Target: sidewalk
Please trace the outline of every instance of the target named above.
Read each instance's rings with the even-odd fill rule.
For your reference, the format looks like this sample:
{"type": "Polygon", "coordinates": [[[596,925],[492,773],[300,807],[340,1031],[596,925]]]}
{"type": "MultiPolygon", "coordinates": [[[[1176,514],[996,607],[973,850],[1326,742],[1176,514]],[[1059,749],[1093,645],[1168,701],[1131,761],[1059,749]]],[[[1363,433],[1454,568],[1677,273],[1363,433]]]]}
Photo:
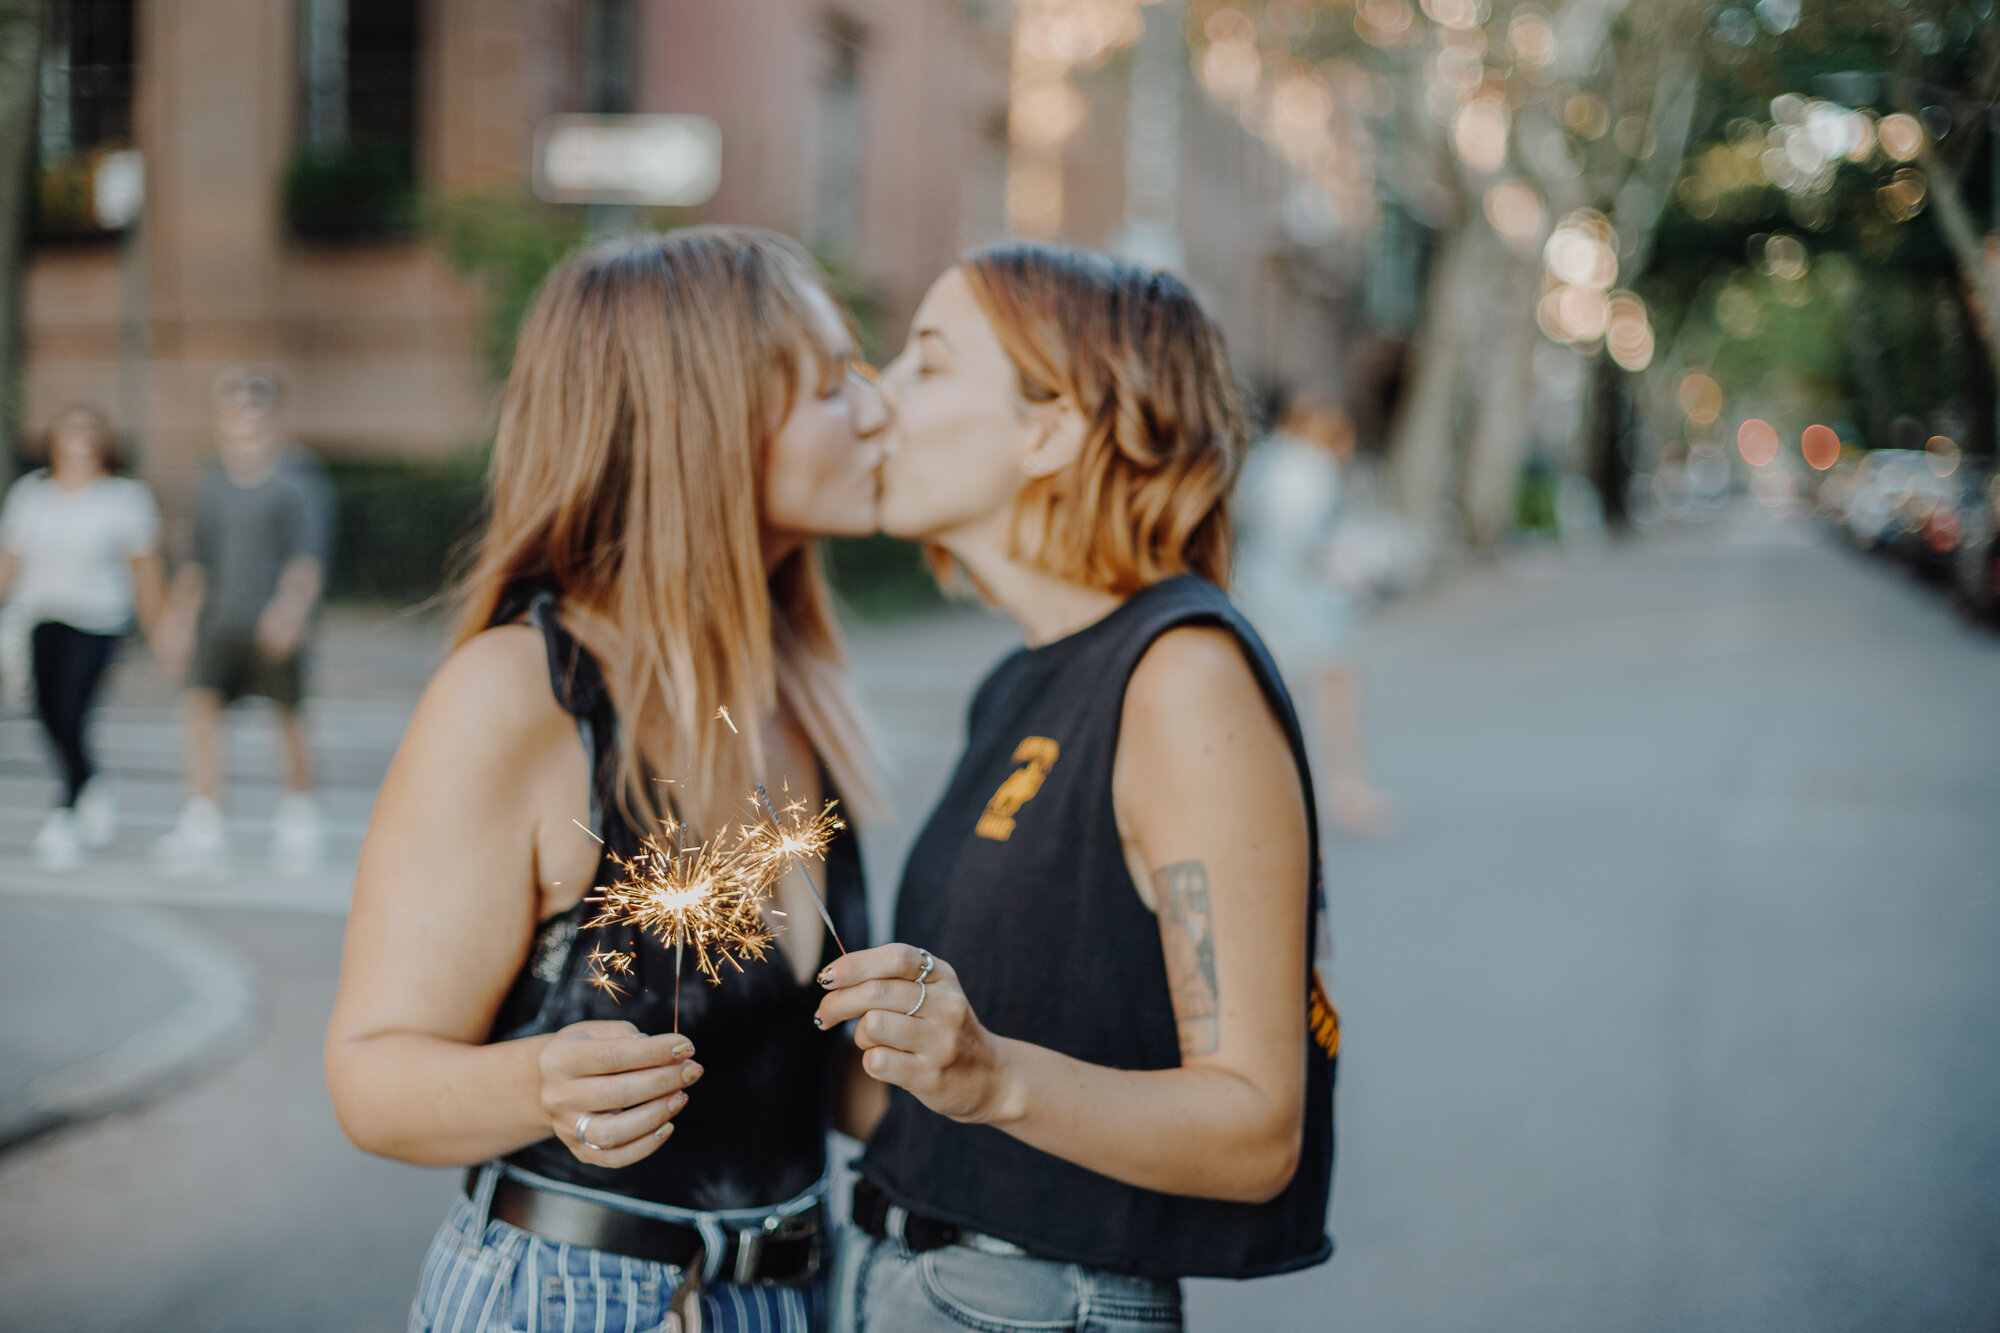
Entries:
{"type": "Polygon", "coordinates": [[[239,1049],[252,1032],[255,994],[249,970],[239,958],[167,912],[129,906],[81,913],[73,905],[0,899],[0,1095],[0,1148],[68,1119],[105,1112],[148,1099],[200,1073],[239,1049]]]}

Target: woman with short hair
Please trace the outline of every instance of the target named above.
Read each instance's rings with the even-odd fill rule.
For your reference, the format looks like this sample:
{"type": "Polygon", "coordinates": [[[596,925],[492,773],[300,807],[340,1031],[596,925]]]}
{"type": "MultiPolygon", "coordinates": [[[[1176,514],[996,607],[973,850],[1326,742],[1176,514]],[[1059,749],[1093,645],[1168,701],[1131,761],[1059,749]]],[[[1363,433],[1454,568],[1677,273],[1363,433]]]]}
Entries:
{"type": "Polygon", "coordinates": [[[885,530],[922,541],[1018,622],[1028,641],[978,688],[959,765],[908,857],[892,943],[833,961],[816,1021],[828,1028],[851,1021],[866,1073],[893,1089],[861,1161],[853,1215],[864,1236],[845,1262],[840,1304],[860,1333],[905,1333],[941,1327],[1131,1330],[1180,1326],[1182,1276],[1252,1277],[1322,1262],[1332,1159],[1331,1087],[1338,1024],[1316,979],[1313,943],[1321,909],[1312,789],[1294,712],[1271,658],[1223,593],[1230,542],[1226,502],[1245,425],[1219,332],[1179,280],[1100,255],[1024,243],[982,251],[946,272],[923,299],[904,351],[884,374],[894,418],[886,437],[881,510],[885,530]]]}

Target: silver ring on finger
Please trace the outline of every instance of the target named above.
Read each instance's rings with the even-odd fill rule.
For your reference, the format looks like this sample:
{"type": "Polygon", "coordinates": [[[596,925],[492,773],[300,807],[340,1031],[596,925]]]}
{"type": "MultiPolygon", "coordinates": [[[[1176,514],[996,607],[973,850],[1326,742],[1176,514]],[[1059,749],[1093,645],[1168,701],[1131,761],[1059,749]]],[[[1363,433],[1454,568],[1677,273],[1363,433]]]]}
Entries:
{"type": "Polygon", "coordinates": [[[920,953],[922,960],[922,967],[914,979],[921,987],[935,968],[935,960],[928,950],[920,949],[920,953]]]}
{"type": "Polygon", "coordinates": [[[917,983],[919,987],[919,997],[911,1009],[905,1012],[905,1016],[916,1017],[927,999],[927,986],[921,979],[917,983]]]}
{"type": "Polygon", "coordinates": [[[589,1122],[592,1117],[589,1113],[579,1114],[573,1130],[580,1145],[588,1150],[597,1151],[603,1150],[600,1146],[593,1143],[588,1139],[587,1131],[589,1122]]]}

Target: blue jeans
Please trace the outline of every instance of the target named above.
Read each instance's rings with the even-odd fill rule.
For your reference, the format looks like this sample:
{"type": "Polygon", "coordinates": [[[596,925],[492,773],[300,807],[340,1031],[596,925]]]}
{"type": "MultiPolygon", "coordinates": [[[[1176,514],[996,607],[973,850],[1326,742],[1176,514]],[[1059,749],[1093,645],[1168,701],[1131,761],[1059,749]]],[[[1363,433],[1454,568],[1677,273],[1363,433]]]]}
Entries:
{"type": "MultiPolygon", "coordinates": [[[[499,1220],[485,1220],[485,1205],[462,1197],[457,1200],[426,1256],[408,1327],[411,1333],[667,1333],[679,1326],[670,1322],[668,1305],[684,1275],[677,1267],[545,1240],[499,1220]]],[[[816,1333],[823,1328],[825,1280],[808,1283],[739,1285],[722,1281],[704,1286],[701,1293],[702,1333],[816,1333]]]]}
{"type": "Polygon", "coordinates": [[[957,1244],[917,1255],[898,1241],[874,1239],[850,1227],[844,1236],[836,1292],[838,1333],[933,1333],[937,1330],[969,1329],[987,1333],[1172,1333],[1183,1328],[1181,1291],[1176,1281],[1123,1275],[1024,1255],[995,1254],[957,1244]]]}

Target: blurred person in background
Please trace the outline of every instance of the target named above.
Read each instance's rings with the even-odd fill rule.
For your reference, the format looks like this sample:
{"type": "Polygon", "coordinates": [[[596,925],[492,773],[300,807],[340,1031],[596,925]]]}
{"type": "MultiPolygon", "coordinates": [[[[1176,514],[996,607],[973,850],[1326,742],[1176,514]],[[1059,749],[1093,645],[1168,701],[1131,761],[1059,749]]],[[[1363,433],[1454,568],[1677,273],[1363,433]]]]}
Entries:
{"type": "Polygon", "coordinates": [[[1357,437],[1348,415],[1328,397],[1302,393],[1290,404],[1277,430],[1251,450],[1235,495],[1240,528],[1235,589],[1245,613],[1259,629],[1290,680],[1307,696],[1328,781],[1329,816],[1341,831],[1364,836],[1384,834],[1393,824],[1392,808],[1370,779],[1365,754],[1360,684],[1353,662],[1359,619],[1352,559],[1343,562],[1342,529],[1354,510],[1350,481],[1357,437]]]}
{"type": "MultiPolygon", "coordinates": [[[[718,226],[605,241],[564,260],[547,279],[523,327],[503,401],[490,474],[490,521],[465,586],[457,645],[423,695],[376,803],[358,868],[338,998],[326,1041],[327,1084],[346,1133],[361,1149],[419,1165],[473,1167],[423,1266],[410,1327],[452,1333],[495,1328],[797,1331],[822,1326],[827,1131],[837,1068],[852,1069],[852,1045],[808,1023],[820,996],[813,977],[837,952],[797,868],[776,885],[774,948],[711,982],[656,935],[626,922],[600,924],[591,889],[615,883],[662,818],[684,820],[695,843],[744,818],[753,779],[817,808],[823,798],[867,803],[866,749],[814,537],[874,531],[881,398],[856,369],[854,336],[823,275],[799,246],[769,232],[718,226]]],[[[851,827],[828,846],[823,884],[839,937],[858,945],[868,928],[858,847],[851,827]]]]}
{"type": "Polygon", "coordinates": [[[860,1333],[916,1333],[933,1328],[1159,1330],[1181,1327],[1183,1276],[1254,1278],[1324,1262],[1333,1148],[1331,1093],[1337,1026],[1314,969],[1319,850],[1302,738],[1274,663],[1223,592],[1230,552],[1226,501],[1245,427],[1220,332],[1177,278],[1092,253],[1024,243],[982,251],[945,273],[923,299],[905,349],[883,376],[893,409],[882,476],[882,526],[947,554],[1028,639],[977,690],[964,753],[906,862],[893,943],[833,960],[817,1021],[830,1028],[853,1019],[866,1073],[892,1088],[861,1163],[837,1307],[860,1333]]]}
{"type": "Polygon", "coordinates": [[[186,774],[191,793],[173,829],[155,845],[157,867],[168,876],[213,875],[226,867],[228,850],[221,805],[225,779],[221,748],[225,709],[245,696],[265,696],[276,708],[283,793],[277,804],[270,853],[272,868],[289,875],[310,874],[320,863],[323,837],[302,708],[309,637],[324,584],[333,533],[333,502],[322,467],[310,454],[284,440],[277,418],[279,385],[268,375],[233,369],[220,374],[214,386],[217,458],[198,491],[190,558],[177,568],[160,637],[162,654],[188,671],[183,707],[186,730],[186,774]]]}
{"type": "Polygon", "coordinates": [[[103,848],[116,836],[116,796],[93,763],[87,730],[100,683],[121,637],[136,623],[150,634],[165,598],[159,548],[160,516],[146,484],[125,474],[113,431],[103,415],[80,405],[59,413],[48,433],[48,464],[15,481],[0,508],[0,594],[9,622],[27,633],[36,712],[50,742],[63,780],[63,798],[35,836],[33,851],[42,868],[59,872],[79,865],[87,848],[103,848]]]}

